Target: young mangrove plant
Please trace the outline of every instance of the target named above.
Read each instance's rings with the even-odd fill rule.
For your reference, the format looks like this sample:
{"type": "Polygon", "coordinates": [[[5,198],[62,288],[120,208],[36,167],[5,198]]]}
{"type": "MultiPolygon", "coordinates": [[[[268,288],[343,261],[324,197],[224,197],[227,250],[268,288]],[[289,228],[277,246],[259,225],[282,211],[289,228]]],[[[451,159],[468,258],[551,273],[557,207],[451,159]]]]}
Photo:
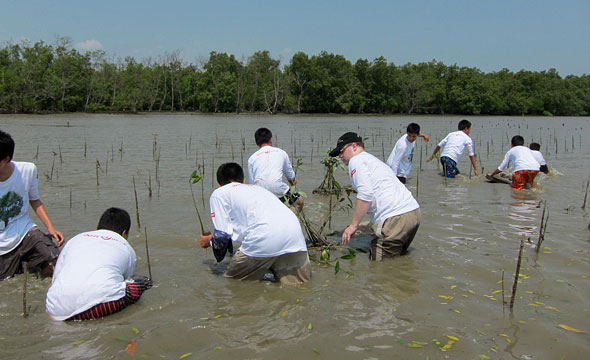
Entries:
{"type": "Polygon", "coordinates": [[[191,192],[193,202],[194,206],[198,219],[201,229],[201,234],[205,235],[209,235],[210,233],[209,231],[205,231],[198,207],[197,203],[192,186],[192,185],[197,183],[201,181],[203,179],[202,178],[198,173],[196,169],[191,175],[189,179],[189,185],[191,192]]]}

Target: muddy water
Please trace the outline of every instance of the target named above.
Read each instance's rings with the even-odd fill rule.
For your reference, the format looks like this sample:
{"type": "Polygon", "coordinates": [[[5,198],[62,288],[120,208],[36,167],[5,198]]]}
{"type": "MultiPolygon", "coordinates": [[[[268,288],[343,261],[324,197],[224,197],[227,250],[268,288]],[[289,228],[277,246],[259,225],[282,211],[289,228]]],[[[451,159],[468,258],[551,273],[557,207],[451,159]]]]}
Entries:
{"type": "MultiPolygon", "coordinates": [[[[469,177],[469,165],[466,154],[458,164],[464,175],[444,182],[435,163],[424,162],[438,141],[455,128],[461,117],[368,117],[137,115],[61,115],[53,116],[0,116],[0,128],[11,133],[18,143],[14,159],[38,164],[40,192],[55,226],[69,238],[80,232],[94,229],[101,211],[110,206],[124,207],[135,215],[134,178],[137,190],[141,228],[134,222],[130,239],[138,255],[136,274],[147,274],[144,235],[147,228],[155,287],[146,293],[138,304],[105,319],[78,323],[54,323],[44,311],[45,294],[51,280],[29,277],[28,300],[31,316],[22,319],[22,276],[0,283],[0,359],[81,359],[127,358],[126,347],[135,339],[134,358],[301,358],[314,356],[347,359],[408,358],[581,359],[590,351],[590,335],[563,330],[559,324],[590,332],[590,219],[581,207],[589,171],[590,118],[482,117],[470,118],[479,161],[488,173],[500,164],[512,135],[519,133],[528,141],[538,141],[555,176],[538,176],[539,186],[531,191],[513,191],[505,184],[489,184],[482,178],[469,177]],[[341,260],[338,275],[332,267],[313,266],[313,281],[304,287],[285,287],[272,283],[242,283],[220,277],[228,262],[216,264],[210,251],[199,249],[196,240],[199,230],[187,180],[198,164],[204,164],[204,181],[193,188],[209,229],[208,196],[214,187],[211,170],[227,160],[243,163],[256,148],[252,137],[256,127],[267,126],[275,133],[275,144],[301,159],[298,187],[309,194],[306,207],[309,214],[320,214],[328,199],[311,193],[323,178],[322,156],[344,131],[357,131],[367,138],[367,150],[381,158],[386,157],[409,121],[417,121],[431,138],[430,144],[418,139],[412,172],[408,184],[422,206],[422,224],[408,256],[381,263],[369,262],[364,253],[351,260],[341,260]],[[521,235],[532,240],[525,243],[520,278],[513,314],[502,309],[501,278],[504,270],[506,302],[512,286],[521,235]],[[542,210],[540,200],[548,202],[549,216],[546,238],[538,254],[535,250],[542,210]],[[151,179],[152,198],[147,189],[151,179]]],[[[334,217],[333,230],[342,231],[351,216],[341,211],[334,217]]],[[[361,234],[354,239],[353,247],[368,249],[369,234],[361,234]]],[[[343,170],[336,175],[343,184],[350,184],[343,170]]]]}

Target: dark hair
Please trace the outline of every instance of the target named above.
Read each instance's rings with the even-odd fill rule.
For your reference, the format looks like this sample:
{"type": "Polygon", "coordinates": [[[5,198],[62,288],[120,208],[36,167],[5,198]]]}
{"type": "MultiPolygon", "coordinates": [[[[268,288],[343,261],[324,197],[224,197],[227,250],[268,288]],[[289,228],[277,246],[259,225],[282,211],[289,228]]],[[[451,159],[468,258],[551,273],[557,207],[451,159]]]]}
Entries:
{"type": "Polygon", "coordinates": [[[8,156],[10,161],[11,160],[12,160],[14,153],[15,145],[14,141],[11,136],[7,133],[1,130],[0,131],[0,161],[8,156]]]}
{"type": "Polygon", "coordinates": [[[465,119],[464,119],[460,121],[458,125],[458,130],[463,131],[461,130],[467,129],[471,127],[471,122],[465,119]]]}
{"type": "Polygon", "coordinates": [[[257,146],[261,146],[265,144],[269,143],[272,137],[272,133],[269,129],[265,128],[259,128],[255,133],[255,141],[257,145],[257,146]]]}
{"type": "Polygon", "coordinates": [[[516,135],[512,137],[511,141],[511,145],[514,146],[520,146],[524,145],[524,139],[523,137],[519,135],[516,135]]]}
{"type": "Polygon", "coordinates": [[[407,133],[414,134],[419,134],[420,132],[420,126],[416,123],[410,123],[407,127],[407,133]]]}
{"type": "Polygon", "coordinates": [[[532,142],[531,144],[530,142],[529,148],[532,150],[539,151],[540,149],[540,144],[536,143],[537,142],[532,142]]]}
{"type": "Polygon", "coordinates": [[[119,208],[112,207],[104,211],[101,217],[97,226],[97,230],[110,230],[119,234],[123,236],[123,231],[129,232],[131,224],[131,220],[129,215],[127,211],[119,208]]]}
{"type": "Polygon", "coordinates": [[[217,178],[218,184],[223,185],[221,186],[228,184],[232,182],[238,182],[242,183],[244,180],[244,173],[242,168],[239,164],[235,163],[224,163],[218,168],[217,173],[217,178]]]}

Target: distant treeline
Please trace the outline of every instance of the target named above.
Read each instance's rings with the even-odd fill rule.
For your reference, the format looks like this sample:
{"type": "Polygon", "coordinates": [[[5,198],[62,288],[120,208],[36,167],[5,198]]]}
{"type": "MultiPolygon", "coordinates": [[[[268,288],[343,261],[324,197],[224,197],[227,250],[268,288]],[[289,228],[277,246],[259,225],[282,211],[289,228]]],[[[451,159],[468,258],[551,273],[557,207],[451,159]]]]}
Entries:
{"type": "Polygon", "coordinates": [[[168,53],[158,59],[139,62],[130,57],[116,61],[108,60],[103,51],[81,53],[71,47],[68,38],[60,38],[54,46],[43,43],[8,45],[0,49],[0,113],[84,112],[195,111],[214,113],[264,112],[268,113],[411,114],[520,115],[590,115],[590,75],[560,77],[555,69],[538,72],[523,70],[515,73],[505,69],[497,72],[485,73],[476,68],[447,65],[437,61],[415,64],[396,65],[381,57],[371,61],[360,59],[353,64],[343,56],[325,52],[312,56],[298,51],[284,67],[279,59],[273,59],[267,51],[260,51],[243,60],[224,53],[211,52],[209,58],[197,64],[185,63],[178,52],[168,53]]]}

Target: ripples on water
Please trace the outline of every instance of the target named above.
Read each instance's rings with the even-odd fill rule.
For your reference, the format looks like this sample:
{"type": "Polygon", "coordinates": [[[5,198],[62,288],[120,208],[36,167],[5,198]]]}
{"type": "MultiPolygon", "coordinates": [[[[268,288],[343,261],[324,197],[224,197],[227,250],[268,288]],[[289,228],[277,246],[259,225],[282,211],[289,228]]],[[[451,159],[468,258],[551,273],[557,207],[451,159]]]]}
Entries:
{"type": "MultiPolygon", "coordinates": [[[[14,159],[38,163],[41,195],[56,226],[68,237],[95,227],[99,215],[108,206],[120,206],[134,213],[132,175],[137,183],[142,233],[135,223],[130,240],[138,255],[136,273],[147,273],[143,228],[148,228],[154,286],[136,305],[105,319],[78,323],[56,323],[44,311],[45,294],[51,280],[29,277],[28,298],[32,316],[22,319],[22,276],[0,283],[0,357],[33,359],[126,358],[125,348],[132,339],[137,341],[135,358],[300,358],[316,356],[327,358],[522,358],[584,358],[590,349],[588,335],[564,331],[560,324],[590,332],[590,270],[588,218],[581,206],[588,172],[589,118],[524,118],[472,117],[472,134],[485,173],[499,165],[507,148],[500,140],[521,132],[527,141],[540,142],[553,176],[538,175],[539,186],[529,191],[514,191],[504,184],[489,184],[482,178],[469,177],[467,156],[458,164],[464,174],[453,180],[442,180],[434,163],[419,164],[421,150],[426,160],[438,140],[455,129],[460,117],[370,117],[252,116],[67,115],[61,116],[2,116],[0,127],[14,135],[18,146],[14,159]],[[244,162],[254,150],[253,131],[263,125],[274,131],[276,144],[295,156],[302,156],[298,187],[311,196],[307,200],[309,214],[318,218],[327,198],[311,194],[325,175],[317,153],[324,153],[344,131],[359,131],[367,140],[367,150],[380,157],[386,156],[411,120],[419,123],[432,140],[427,144],[418,139],[413,170],[407,185],[422,205],[422,224],[408,256],[381,263],[369,262],[366,254],[358,253],[354,260],[341,260],[338,275],[332,267],[314,266],[313,281],[302,287],[284,287],[275,283],[242,283],[221,277],[229,260],[216,264],[210,251],[199,249],[196,241],[199,230],[188,186],[188,177],[197,164],[204,164],[203,193],[206,199],[215,186],[211,171],[224,161],[244,162]],[[501,278],[503,269],[506,301],[511,290],[521,235],[532,240],[525,244],[514,314],[502,310],[501,278]],[[547,200],[550,216],[545,243],[537,255],[535,248],[542,211],[540,200],[547,200]],[[160,155],[157,186],[153,147],[155,138],[160,155]],[[152,181],[153,198],[148,198],[148,177],[152,181]],[[98,189],[96,185],[96,161],[100,164],[98,189]],[[242,136],[247,147],[244,153],[240,152],[242,136]],[[40,154],[33,161],[38,144],[40,154]],[[559,142],[555,154],[554,138],[559,142]]],[[[352,215],[343,211],[333,218],[333,230],[342,231],[352,215]]],[[[367,249],[370,235],[356,236],[351,246],[367,249]]],[[[347,175],[341,170],[336,179],[348,185],[347,175]]],[[[201,187],[195,186],[196,195],[201,199],[201,187]]],[[[330,238],[338,242],[338,232],[330,238]]]]}

